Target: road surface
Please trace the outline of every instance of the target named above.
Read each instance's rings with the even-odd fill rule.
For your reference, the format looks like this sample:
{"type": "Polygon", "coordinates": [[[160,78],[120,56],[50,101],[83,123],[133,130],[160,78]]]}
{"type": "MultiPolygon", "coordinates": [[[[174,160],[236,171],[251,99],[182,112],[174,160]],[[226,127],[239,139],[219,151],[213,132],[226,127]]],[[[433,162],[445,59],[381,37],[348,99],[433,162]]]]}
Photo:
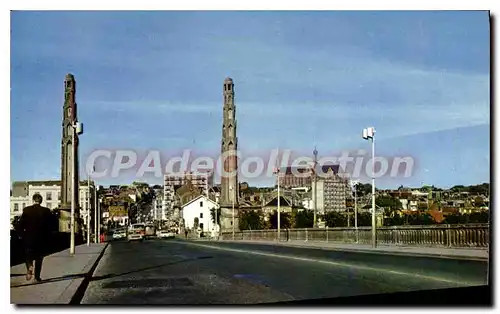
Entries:
{"type": "Polygon", "coordinates": [[[384,293],[481,285],[486,283],[487,273],[487,262],[429,258],[407,257],[327,251],[313,249],[234,243],[194,242],[179,240],[150,240],[143,242],[115,242],[111,243],[96,269],[81,301],[84,304],[248,304],[384,293]]]}

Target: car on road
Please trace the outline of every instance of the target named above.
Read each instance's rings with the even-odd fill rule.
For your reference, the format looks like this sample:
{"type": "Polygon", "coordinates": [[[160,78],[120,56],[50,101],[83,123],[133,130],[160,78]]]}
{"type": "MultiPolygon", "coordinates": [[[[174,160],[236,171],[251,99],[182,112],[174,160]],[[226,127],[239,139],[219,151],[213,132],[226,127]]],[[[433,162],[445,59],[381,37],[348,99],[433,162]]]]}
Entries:
{"type": "Polygon", "coordinates": [[[127,238],[127,234],[126,230],[122,229],[120,230],[116,230],[114,231],[112,236],[113,240],[118,240],[127,238]]]}
{"type": "Polygon", "coordinates": [[[129,242],[132,241],[136,240],[143,241],[145,236],[145,226],[146,225],[138,223],[140,224],[134,224],[130,226],[128,233],[127,239],[129,242]]]}
{"type": "Polygon", "coordinates": [[[157,237],[160,239],[164,239],[173,238],[175,236],[174,233],[168,230],[160,230],[159,232],[158,230],[157,237]]]}
{"type": "Polygon", "coordinates": [[[155,231],[155,226],[152,224],[146,224],[145,229],[145,238],[150,238],[154,237],[156,232],[155,231]]]}

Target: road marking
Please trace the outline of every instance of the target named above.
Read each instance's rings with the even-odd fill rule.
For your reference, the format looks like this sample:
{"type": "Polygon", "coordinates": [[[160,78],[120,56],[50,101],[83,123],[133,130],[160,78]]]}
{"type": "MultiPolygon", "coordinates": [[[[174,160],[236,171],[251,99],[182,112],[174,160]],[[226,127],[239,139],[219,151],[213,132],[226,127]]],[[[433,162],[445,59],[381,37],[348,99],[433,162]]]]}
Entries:
{"type": "Polygon", "coordinates": [[[341,267],[348,268],[352,268],[360,270],[364,270],[389,273],[395,275],[416,277],[417,278],[455,284],[463,286],[464,285],[480,285],[483,283],[473,283],[453,280],[437,277],[422,275],[418,274],[392,270],[388,269],[357,265],[346,263],[315,259],[295,256],[285,255],[263,252],[255,251],[251,251],[239,249],[227,248],[209,245],[190,242],[181,242],[184,244],[192,245],[209,248],[226,251],[250,254],[259,255],[269,257],[287,259],[309,262],[325,264],[341,267]]]}

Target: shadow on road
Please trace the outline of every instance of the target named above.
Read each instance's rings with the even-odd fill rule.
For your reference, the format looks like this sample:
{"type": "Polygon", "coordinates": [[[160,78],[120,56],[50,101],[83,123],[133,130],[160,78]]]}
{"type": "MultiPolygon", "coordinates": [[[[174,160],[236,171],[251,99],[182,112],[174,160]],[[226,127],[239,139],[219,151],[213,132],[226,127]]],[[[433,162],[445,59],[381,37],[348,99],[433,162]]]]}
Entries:
{"type": "Polygon", "coordinates": [[[195,258],[182,260],[168,263],[161,264],[153,266],[143,268],[130,271],[116,274],[111,274],[100,276],[93,277],[89,280],[91,281],[98,281],[100,280],[112,278],[120,276],[128,275],[130,274],[144,271],[163,267],[182,263],[187,262],[203,259],[210,259],[214,257],[212,256],[200,256],[202,257],[197,257],[195,258]]]}

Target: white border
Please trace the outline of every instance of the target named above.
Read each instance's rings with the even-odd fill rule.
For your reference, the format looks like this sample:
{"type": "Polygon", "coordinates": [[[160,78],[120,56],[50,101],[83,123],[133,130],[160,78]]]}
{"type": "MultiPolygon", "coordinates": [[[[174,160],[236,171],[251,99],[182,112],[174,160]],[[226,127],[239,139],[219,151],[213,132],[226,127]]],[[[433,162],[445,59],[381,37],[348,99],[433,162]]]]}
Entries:
{"type": "MultiPolygon", "coordinates": [[[[292,2],[288,1],[282,3],[258,0],[250,1],[243,4],[238,1],[180,1],[170,2],[168,6],[159,1],[143,1],[124,0],[116,2],[112,5],[107,2],[94,0],[89,0],[78,3],[71,1],[59,1],[47,0],[42,2],[32,0],[30,1],[11,1],[10,6],[2,11],[1,23],[3,27],[2,38],[5,45],[2,63],[4,82],[2,92],[4,103],[0,110],[4,123],[0,124],[2,141],[5,146],[10,148],[10,105],[9,93],[10,79],[10,14],[9,10],[35,10],[39,9],[46,10],[62,9],[67,10],[95,10],[100,9],[108,10],[112,9],[127,10],[186,10],[202,10],[206,9],[215,10],[241,10],[245,9],[258,10],[266,9],[287,10],[307,9],[320,10],[330,9],[343,10],[361,9],[366,10],[440,10],[449,9],[472,10],[492,10],[492,14],[499,13],[500,9],[496,10],[500,2],[480,0],[458,2],[429,0],[411,1],[390,0],[368,1],[347,1],[340,3],[336,1],[334,6],[331,1],[317,1],[313,0],[292,2]]],[[[9,202],[6,191],[10,190],[10,182],[5,174],[10,173],[9,157],[5,154],[1,154],[4,178],[2,182],[2,190],[5,197],[3,211],[10,207],[6,206],[9,202]]],[[[7,306],[9,312],[16,308],[10,305],[10,297],[9,293],[3,293],[2,306],[7,306]]],[[[107,313],[111,311],[122,312],[127,309],[122,307],[114,309],[109,308],[105,310],[93,308],[93,313],[107,313]]],[[[8,216],[5,212],[3,216],[5,229],[3,240],[7,242],[8,216]]],[[[426,309],[426,311],[443,313],[457,310],[440,308],[439,310],[426,309]]],[[[218,313],[221,309],[203,309],[204,312],[218,313]]],[[[251,310],[259,313],[272,311],[260,308],[260,309],[251,310]]],[[[348,309],[332,309],[338,313],[348,312],[348,309]]],[[[500,139],[496,135],[495,145],[500,148],[500,139]]],[[[179,312],[183,309],[170,308],[169,312],[179,312]]],[[[497,186],[494,192],[497,197],[500,188],[497,186]]],[[[164,309],[156,309],[152,308],[148,310],[166,311],[164,309]]],[[[382,309],[383,312],[397,310],[382,309]]],[[[496,82],[493,90],[498,90],[496,82]]],[[[228,308],[229,311],[238,310],[234,308],[228,308]]],[[[497,125],[494,133],[498,135],[497,125]]],[[[50,311],[53,309],[42,309],[42,311],[50,311]]],[[[498,166],[495,174],[498,178],[498,166]]],[[[2,263],[7,263],[6,259],[2,259],[2,263]]],[[[67,308],[64,310],[73,311],[73,309],[67,308]]],[[[404,311],[415,311],[409,308],[404,311]]],[[[7,7],[6,2],[0,4],[7,7]]],[[[499,36],[495,32],[495,40],[499,36]]],[[[294,309],[286,308],[287,312],[294,309]]],[[[273,312],[280,310],[272,308],[273,312]]],[[[5,271],[6,282],[8,275],[5,271]]],[[[500,121],[496,115],[496,121],[500,121]]],[[[25,312],[35,311],[32,309],[25,312]]],[[[200,307],[195,310],[202,310],[200,307]]],[[[7,283],[3,286],[7,288],[7,283]]],[[[300,308],[296,310],[304,310],[300,308]]]]}

